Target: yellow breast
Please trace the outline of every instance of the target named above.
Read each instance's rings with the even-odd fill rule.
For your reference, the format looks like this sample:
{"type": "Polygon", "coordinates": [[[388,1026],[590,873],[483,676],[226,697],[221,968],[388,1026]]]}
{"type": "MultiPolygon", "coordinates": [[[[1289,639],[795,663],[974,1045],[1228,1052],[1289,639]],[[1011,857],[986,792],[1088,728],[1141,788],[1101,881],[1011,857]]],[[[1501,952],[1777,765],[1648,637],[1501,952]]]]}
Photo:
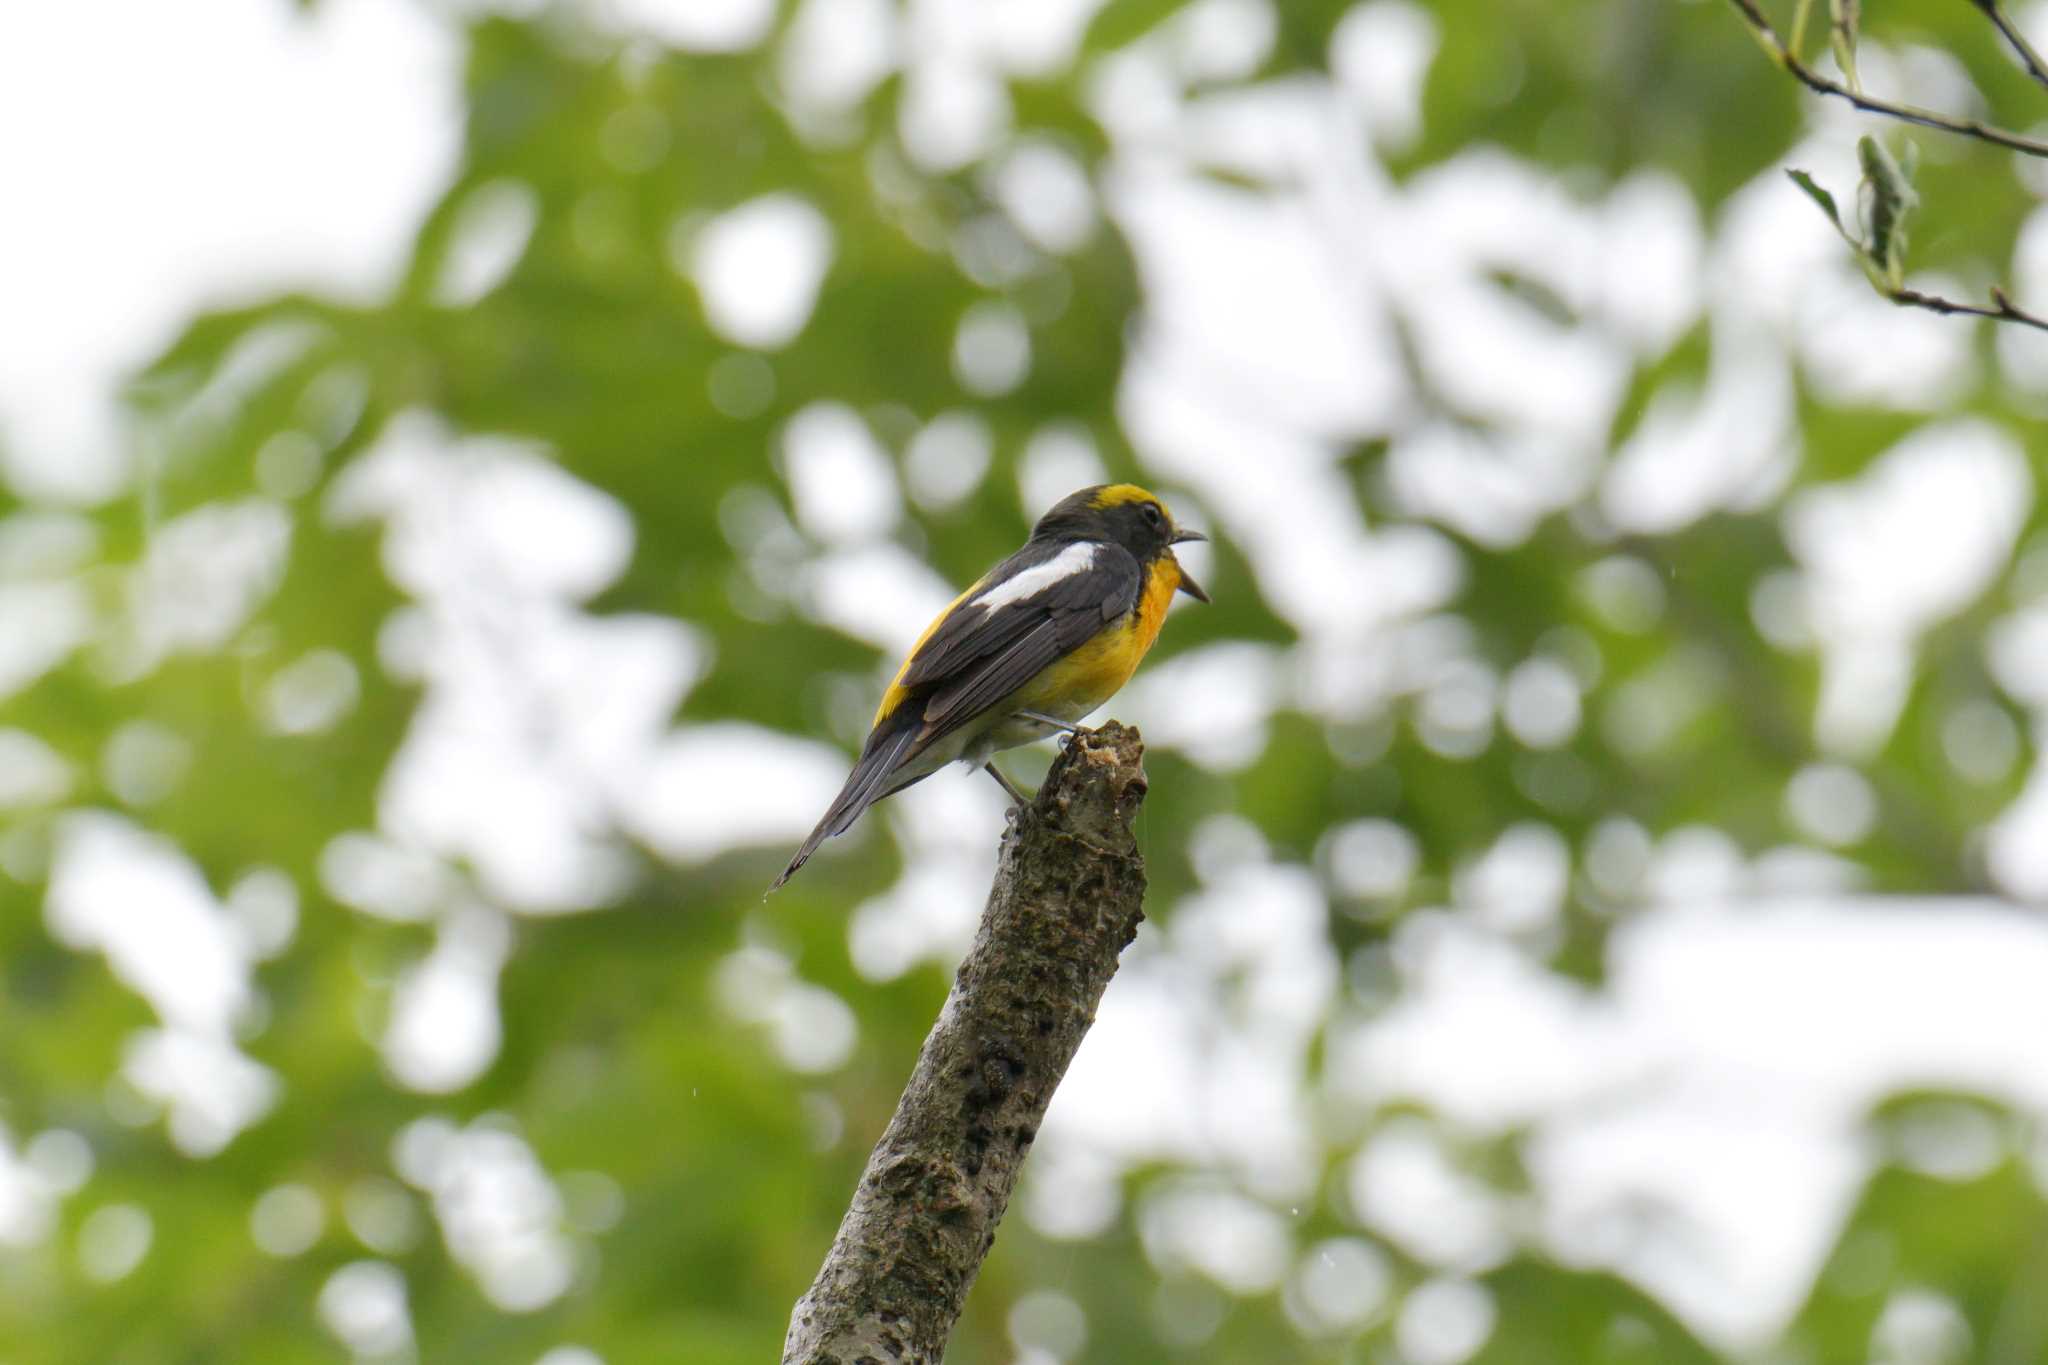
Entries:
{"type": "Polygon", "coordinates": [[[1098,707],[1126,683],[1157,638],[1168,607],[1181,579],[1177,563],[1168,555],[1153,564],[1135,609],[1047,668],[1015,697],[1015,706],[1075,719],[1098,707]]]}

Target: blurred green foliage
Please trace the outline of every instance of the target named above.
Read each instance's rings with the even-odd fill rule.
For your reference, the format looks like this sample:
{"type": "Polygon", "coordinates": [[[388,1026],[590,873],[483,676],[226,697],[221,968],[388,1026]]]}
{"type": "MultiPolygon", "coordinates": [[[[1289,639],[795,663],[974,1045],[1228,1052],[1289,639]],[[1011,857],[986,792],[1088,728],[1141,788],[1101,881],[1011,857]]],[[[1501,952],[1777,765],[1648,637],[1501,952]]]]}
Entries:
{"type": "MultiPolygon", "coordinates": [[[[114,736],[145,721],[190,745],[175,797],[132,809],[224,892],[252,867],[281,869],[301,892],[296,939],[258,972],[265,1017],[244,1048],[283,1081],[279,1103],[217,1156],[186,1157],[109,1086],[149,1009],[94,956],[57,943],[39,912],[56,805],[6,810],[0,924],[0,1119],[15,1139],[59,1128],[86,1139],[94,1171],[45,1240],[0,1251],[0,1361],[321,1363],[346,1356],[315,1308],[332,1273],[374,1254],[402,1270],[421,1360],[528,1361],[572,1341],[613,1362],[770,1360],[947,984],[933,968],[878,986],[853,970],[844,912],[901,871],[898,851],[873,838],[779,896],[765,930],[755,902],[784,849],[741,849],[679,871],[634,848],[630,884],[596,913],[519,919],[498,992],[504,1039],[484,1076],[448,1097],[414,1094],[384,1070],[375,1043],[396,977],[430,948],[432,927],[367,917],[326,899],[320,860],[336,833],[376,827],[378,792],[419,701],[419,682],[380,664],[380,641],[405,598],[381,562],[379,529],[318,516],[318,503],[403,412],[428,411],[457,433],[529,439],[632,513],[633,559],[592,611],[672,615],[702,632],[713,660],[677,720],[743,720],[797,736],[833,735],[830,687],[790,679],[874,681],[876,652],[796,611],[734,591],[746,569],[721,516],[737,490],[781,490],[776,433],[812,402],[847,403],[899,457],[910,431],[944,411],[971,410],[993,435],[994,467],[962,502],[917,520],[915,549],[949,582],[967,582],[1028,530],[1015,476],[1025,442],[1049,420],[1080,424],[1117,477],[1145,477],[1118,421],[1126,345],[1146,298],[1131,250],[1113,224],[998,283],[978,283],[947,254],[964,226],[1001,213],[981,163],[941,175],[917,170],[894,133],[904,82],[889,76],[825,137],[800,134],[776,92],[778,39],[737,55],[693,55],[600,37],[557,15],[469,22],[463,159],[392,297],[367,306],[294,296],[196,319],[132,392],[156,453],[145,491],[90,512],[97,553],[78,579],[112,613],[156,526],[195,509],[263,497],[256,470],[279,432],[303,432],[321,451],[318,481],[289,507],[290,541],[274,590],[231,636],[126,677],[86,648],[5,700],[4,720],[67,759],[78,779],[62,807],[130,807],[107,775],[114,736]],[[550,1173],[603,1172],[623,1195],[618,1215],[585,1240],[570,1291],[531,1314],[495,1307],[408,1194],[425,1232],[373,1247],[337,1220],[300,1256],[268,1256],[251,1241],[251,1210],[269,1189],[302,1184],[337,1211],[360,1182],[391,1177],[394,1140],[426,1116],[509,1116],[550,1173]],[[715,335],[673,249],[675,226],[783,190],[803,196],[830,222],[834,251],[808,326],[765,358],[769,395],[741,415],[715,401],[705,376],[740,350],[715,335]],[[796,1075],[718,1002],[717,971],[751,933],[767,933],[858,1017],[853,1059],[827,1076],[796,1075]],[[451,305],[440,291],[467,207],[505,183],[531,192],[535,227],[511,272],[480,298],[451,305]],[[284,666],[318,649],[353,660],[360,688],[344,719],[312,734],[277,734],[257,700],[284,666]],[[951,359],[961,317],[997,299],[1029,319],[1032,363],[1023,384],[995,398],[964,390],[951,359]],[[95,1212],[128,1201],[148,1212],[155,1242],[137,1270],[103,1284],[79,1260],[95,1212]],[[844,1134],[820,1144],[822,1111],[844,1134]]],[[[1147,813],[1156,917],[1197,886],[1184,835],[1210,814],[1253,822],[1280,858],[1315,865],[1334,825],[1378,815],[1412,834],[1421,862],[1397,904],[1337,902],[1329,932],[1346,961],[1383,948],[1393,919],[1444,899],[1460,869],[1518,822],[1538,821],[1579,851],[1616,815],[1656,833],[1709,824],[1752,853],[1802,839],[1783,813],[1786,780],[1816,760],[1817,657],[1765,640],[1753,614],[1758,584],[1793,563],[1777,514],[1799,488],[1852,476],[1915,422],[1834,402],[1799,380],[1803,454],[1789,485],[1753,511],[1717,513],[1673,534],[1619,541],[1566,512],[1505,547],[1448,532],[1464,573],[1454,604],[1480,658],[1504,673],[1571,632],[1604,661],[1571,739],[1542,753],[1500,735],[1462,757],[1427,739],[1407,698],[1349,732],[1283,707],[1256,762],[1227,776],[1160,749],[1147,813]],[[1627,682],[1668,665],[1700,685],[1696,705],[1653,745],[1624,747],[1599,723],[1627,682]],[[1603,610],[1585,585],[1620,556],[1660,586],[1668,608],[1646,625],[1603,610]]],[[[1415,143],[1389,157],[1398,178],[1491,143],[1599,188],[1649,166],[1678,177],[1711,227],[1734,192],[1770,171],[1800,131],[1800,97],[1717,4],[1446,2],[1415,143]]],[[[1787,1343],[1804,1361],[1864,1360],[1888,1292],[1909,1285],[1943,1297],[2000,1360],[2039,1359],[2048,1327],[2012,1286],[2041,1272],[2042,1198],[2012,1156],[1963,1178],[1882,1163],[1787,1343]]],[[[1391,1307],[1333,1336],[1305,1328],[1277,1292],[1233,1298],[1189,1272],[1154,1268],[1131,1210],[1094,1239],[1061,1243],[1009,1218],[948,1358],[974,1365],[1012,1360],[1008,1312],[1048,1285],[1080,1302],[1090,1328],[1080,1362],[1396,1360],[1391,1307]]],[[[1841,854],[1874,892],[1980,887],[1980,829],[2015,796],[2030,750],[2002,778],[1961,785],[1943,767],[1944,719],[1970,704],[2013,713],[1983,669],[1985,604],[1928,636],[1894,737],[1861,766],[1878,798],[1874,833],[1841,854]]],[[[1495,1311],[1482,1362],[1694,1361],[1716,1355],[1638,1288],[1523,1252],[1481,1277],[1495,1311]]],[[[1914,266],[1998,274],[2032,200],[1985,148],[1947,147],[1924,167],[1914,266]]],[[[1016,137],[1042,137],[1096,171],[1110,148],[1087,93],[1093,64],[1180,16],[1183,0],[1115,0],[1060,71],[1008,81],[1016,137]]],[[[1868,39],[1943,46],[2000,110],[2033,96],[1965,5],[1873,14],[1868,39]]],[[[1175,617],[1160,660],[1226,639],[1293,643],[1295,632],[1262,602],[1247,551],[1218,543],[1212,610],[1175,617]]],[[[1270,57],[1242,85],[1319,74],[1348,5],[1278,3],[1270,57]]],[[[1619,905],[1577,869],[1551,966],[1596,981],[1619,905]]],[[[1609,436],[1619,447],[1659,391],[1704,379],[1710,350],[1697,328],[1639,366],[1609,436]]],[[[1376,527],[1402,522],[1369,446],[1348,467],[1359,506],[1376,527]]],[[[1301,1241],[1364,1234],[1337,1197],[1292,1212],[1301,1241]]],[[[1956,406],[2013,424],[2023,409],[1986,366],[1956,406]]],[[[1396,1294],[1431,1271],[1386,1247],[1396,1294]]],[[[1366,1134],[1332,1140],[1325,1189],[1366,1134]]],[[[1171,1170],[1131,1175],[1129,1210],[1171,1170]]],[[[0,514],[36,512],[0,489],[0,514]]]]}

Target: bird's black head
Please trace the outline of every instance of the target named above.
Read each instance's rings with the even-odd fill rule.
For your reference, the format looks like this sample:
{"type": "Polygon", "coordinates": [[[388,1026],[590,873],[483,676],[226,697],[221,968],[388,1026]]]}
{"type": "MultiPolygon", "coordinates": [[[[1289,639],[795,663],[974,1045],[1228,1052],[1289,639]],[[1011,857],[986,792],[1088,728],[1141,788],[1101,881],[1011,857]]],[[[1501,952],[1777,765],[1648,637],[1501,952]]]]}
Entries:
{"type": "Polygon", "coordinates": [[[1163,558],[1171,562],[1179,577],[1179,588],[1205,603],[1210,599],[1180,567],[1171,550],[1174,544],[1207,539],[1202,533],[1178,528],[1160,498],[1131,483],[1085,487],[1058,503],[1041,517],[1033,530],[1033,539],[1063,541],[1100,541],[1118,544],[1129,550],[1140,563],[1149,565],[1163,558]]]}

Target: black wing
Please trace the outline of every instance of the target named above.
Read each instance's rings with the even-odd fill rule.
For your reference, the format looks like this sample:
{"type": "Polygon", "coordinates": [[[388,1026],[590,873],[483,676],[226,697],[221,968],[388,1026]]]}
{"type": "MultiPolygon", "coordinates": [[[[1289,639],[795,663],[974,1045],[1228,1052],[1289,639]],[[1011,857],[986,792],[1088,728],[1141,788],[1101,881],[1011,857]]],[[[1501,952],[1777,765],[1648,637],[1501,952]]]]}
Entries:
{"type": "Polygon", "coordinates": [[[879,718],[842,790],[774,885],[778,887],[804,863],[822,841],[848,829],[864,809],[891,792],[890,777],[933,744],[960,728],[1135,606],[1143,579],[1136,557],[1119,545],[1096,542],[1029,544],[997,566],[949,611],[913,652],[894,684],[904,695],[879,718]]]}
{"type": "Polygon", "coordinates": [[[907,693],[896,709],[913,711],[923,723],[919,751],[1023,686],[1039,672],[1098,633],[1106,623],[1127,613],[1136,605],[1143,574],[1135,558],[1121,546],[1098,542],[1072,542],[1044,547],[1028,546],[992,571],[974,593],[959,603],[914,653],[896,683],[907,693]]]}
{"type": "Polygon", "coordinates": [[[1123,562],[1131,568],[1133,602],[1136,590],[1136,561],[1119,546],[1088,542],[1030,542],[990,570],[914,649],[894,685],[912,693],[939,684],[972,668],[976,661],[1006,649],[1054,613],[1086,608],[1094,601],[1116,596],[1123,562]],[[1088,554],[1086,570],[1061,576],[1062,556],[1088,554]],[[1034,576],[1051,579],[1035,592],[1018,595],[1019,586],[1029,584],[1034,576]],[[992,600],[1004,604],[990,608],[992,600]]]}

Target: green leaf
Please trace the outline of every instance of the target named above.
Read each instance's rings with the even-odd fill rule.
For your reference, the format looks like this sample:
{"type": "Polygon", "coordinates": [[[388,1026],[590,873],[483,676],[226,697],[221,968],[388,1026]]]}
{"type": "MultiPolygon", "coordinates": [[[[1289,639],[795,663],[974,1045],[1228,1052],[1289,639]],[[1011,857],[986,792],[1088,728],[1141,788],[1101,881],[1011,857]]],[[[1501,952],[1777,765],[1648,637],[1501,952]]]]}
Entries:
{"type": "Polygon", "coordinates": [[[1818,184],[1808,172],[1798,169],[1787,169],[1786,174],[1814,203],[1818,205],[1838,231],[1847,234],[1840,217],[1836,201],[1830,192],[1818,184]]]}
{"type": "Polygon", "coordinates": [[[1806,30],[1811,11],[1812,0],[1797,0],[1792,20],[1788,27],[1787,46],[1793,57],[1798,58],[1803,48],[1806,30]]]}
{"type": "Polygon", "coordinates": [[[1083,42],[1084,50],[1093,53],[1115,50],[1145,35],[1182,7],[1183,0],[1110,0],[1096,15],[1090,24],[1083,42]]]}
{"type": "Polygon", "coordinates": [[[1909,174],[1876,138],[1865,136],[1858,141],[1858,154],[1863,173],[1861,201],[1863,217],[1864,247],[1872,267],[1891,292],[1902,287],[1907,239],[1907,223],[1918,206],[1918,197],[1911,184],[1909,174]]]}
{"type": "Polygon", "coordinates": [[[1473,1365],[1697,1365],[1709,1365],[1716,1358],[1664,1308],[1622,1280],[1605,1273],[1575,1271],[1524,1258],[1486,1277],[1496,1308],[1496,1328],[1485,1346],[1471,1360],[1473,1365]]]}
{"type": "Polygon", "coordinates": [[[1860,0],[1830,0],[1831,28],[1831,46],[1833,53],[1850,89],[1860,91],[1860,83],[1857,72],[1855,52],[1860,22],[1860,0]]]}

